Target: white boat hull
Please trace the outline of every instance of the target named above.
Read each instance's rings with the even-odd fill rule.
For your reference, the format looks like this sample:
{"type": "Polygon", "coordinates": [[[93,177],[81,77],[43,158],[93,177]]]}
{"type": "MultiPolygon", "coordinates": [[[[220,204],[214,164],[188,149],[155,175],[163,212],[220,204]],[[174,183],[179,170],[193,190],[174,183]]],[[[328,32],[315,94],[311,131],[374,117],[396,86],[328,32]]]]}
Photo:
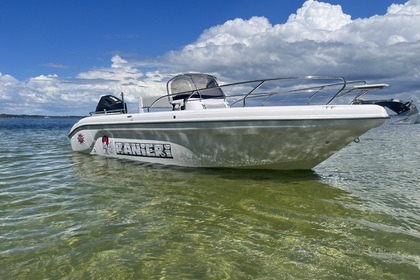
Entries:
{"type": "Polygon", "coordinates": [[[338,105],[336,106],[310,106],[256,107],[183,111],[95,116],[84,118],[74,125],[70,133],[71,144],[74,151],[109,157],[119,158],[159,164],[192,167],[225,167],[286,170],[291,169],[311,169],[367,131],[384,123],[388,116],[382,107],[375,105],[338,105]]]}

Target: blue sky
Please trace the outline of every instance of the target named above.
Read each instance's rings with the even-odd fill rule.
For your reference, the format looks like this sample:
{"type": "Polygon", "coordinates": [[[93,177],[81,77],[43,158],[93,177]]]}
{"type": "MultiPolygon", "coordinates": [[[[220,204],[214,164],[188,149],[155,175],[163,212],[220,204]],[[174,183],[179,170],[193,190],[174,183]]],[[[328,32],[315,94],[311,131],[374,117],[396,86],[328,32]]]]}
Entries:
{"type": "Polygon", "coordinates": [[[0,95],[1,113],[34,113],[60,115],[70,113],[87,114],[81,110],[92,110],[101,94],[116,94],[120,91],[127,92],[129,102],[145,91],[149,94],[157,94],[169,76],[184,71],[210,72],[223,77],[226,81],[251,78],[251,73],[263,73],[270,77],[297,74],[337,74],[357,78],[364,76],[377,82],[398,82],[394,90],[398,97],[419,100],[416,79],[420,73],[416,58],[420,52],[420,0],[367,0],[281,1],[277,0],[205,1],[174,0],[170,1],[106,1],[54,1],[50,0],[28,1],[2,1],[0,8],[1,39],[0,44],[0,95]],[[68,100],[76,97],[83,100],[83,105],[76,108],[64,105],[68,100]],[[306,64],[304,58],[309,57],[314,50],[318,50],[316,54],[317,61],[306,64]],[[293,57],[300,62],[284,71],[293,57]],[[240,74],[244,61],[239,61],[238,57],[246,61],[248,69],[240,74]],[[277,57],[272,62],[264,57],[277,57]],[[258,62],[253,55],[258,54],[258,62]],[[234,49],[235,55],[229,55],[234,49]],[[329,57],[325,62],[322,57],[329,57]],[[405,94],[400,96],[403,89],[405,94]]]}

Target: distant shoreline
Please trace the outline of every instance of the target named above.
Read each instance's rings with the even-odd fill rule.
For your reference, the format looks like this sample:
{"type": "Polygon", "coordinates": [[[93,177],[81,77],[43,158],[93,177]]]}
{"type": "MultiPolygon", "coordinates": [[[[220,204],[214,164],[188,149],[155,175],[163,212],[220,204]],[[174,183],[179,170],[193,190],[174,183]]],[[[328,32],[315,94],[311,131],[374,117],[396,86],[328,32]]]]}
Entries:
{"type": "Polygon", "coordinates": [[[6,114],[0,113],[0,118],[82,118],[85,116],[61,116],[43,115],[37,115],[19,114],[6,114]]]}

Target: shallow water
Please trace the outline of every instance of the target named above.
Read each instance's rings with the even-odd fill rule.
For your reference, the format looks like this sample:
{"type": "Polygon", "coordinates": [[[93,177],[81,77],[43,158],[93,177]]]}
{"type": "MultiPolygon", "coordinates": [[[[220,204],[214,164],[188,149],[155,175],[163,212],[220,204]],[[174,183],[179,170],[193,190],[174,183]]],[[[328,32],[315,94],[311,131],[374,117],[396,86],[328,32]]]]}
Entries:
{"type": "Polygon", "coordinates": [[[363,136],[360,143],[354,143],[311,171],[294,171],[290,172],[171,168],[143,165],[133,162],[90,156],[72,153],[67,134],[75,119],[0,119],[0,279],[161,279],[420,279],[420,199],[419,148],[420,125],[395,126],[386,125],[363,136]]]}

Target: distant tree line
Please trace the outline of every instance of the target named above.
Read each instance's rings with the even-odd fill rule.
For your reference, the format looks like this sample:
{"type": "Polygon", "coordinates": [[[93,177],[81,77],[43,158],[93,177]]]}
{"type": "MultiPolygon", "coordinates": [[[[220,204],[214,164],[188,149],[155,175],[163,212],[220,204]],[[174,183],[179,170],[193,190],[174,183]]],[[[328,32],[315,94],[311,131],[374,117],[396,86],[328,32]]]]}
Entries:
{"type": "Polygon", "coordinates": [[[0,113],[0,118],[82,118],[82,116],[59,116],[41,115],[37,115],[19,114],[6,114],[0,113]]]}

